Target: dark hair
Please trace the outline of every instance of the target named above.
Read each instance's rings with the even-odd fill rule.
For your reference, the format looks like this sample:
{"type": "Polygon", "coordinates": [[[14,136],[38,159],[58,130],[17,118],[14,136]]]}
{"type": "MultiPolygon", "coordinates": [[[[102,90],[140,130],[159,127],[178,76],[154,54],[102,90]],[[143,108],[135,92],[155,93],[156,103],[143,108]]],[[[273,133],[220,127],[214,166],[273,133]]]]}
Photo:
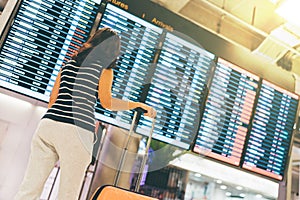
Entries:
{"type": "Polygon", "coordinates": [[[105,63],[103,67],[107,68],[111,68],[115,67],[120,51],[120,39],[116,32],[109,28],[105,27],[98,30],[82,45],[74,55],[73,53],[72,59],[76,61],[78,65],[82,65],[86,58],[89,56],[94,60],[97,59],[101,64],[105,63]],[[98,48],[100,44],[101,44],[100,48],[95,52],[94,51],[93,55],[88,55],[93,51],[91,50],[95,50],[98,45],[98,48]],[[104,61],[102,60],[106,60],[106,62],[104,61]]]}

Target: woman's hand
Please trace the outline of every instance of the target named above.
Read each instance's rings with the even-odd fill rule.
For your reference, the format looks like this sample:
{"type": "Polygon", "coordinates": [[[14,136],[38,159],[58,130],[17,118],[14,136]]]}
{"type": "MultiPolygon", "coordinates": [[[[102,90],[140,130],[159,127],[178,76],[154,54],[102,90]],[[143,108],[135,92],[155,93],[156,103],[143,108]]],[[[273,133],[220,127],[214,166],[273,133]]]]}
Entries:
{"type": "Polygon", "coordinates": [[[147,111],[144,115],[149,117],[154,118],[156,117],[156,110],[154,108],[143,103],[138,103],[138,107],[139,107],[147,111]]]}

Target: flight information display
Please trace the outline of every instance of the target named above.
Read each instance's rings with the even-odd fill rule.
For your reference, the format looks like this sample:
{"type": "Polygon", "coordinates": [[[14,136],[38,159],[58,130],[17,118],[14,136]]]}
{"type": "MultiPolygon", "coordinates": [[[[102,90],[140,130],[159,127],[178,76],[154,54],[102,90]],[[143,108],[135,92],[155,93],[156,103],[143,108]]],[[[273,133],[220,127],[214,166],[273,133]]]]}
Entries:
{"type": "MultiPolygon", "coordinates": [[[[117,67],[114,70],[114,77],[112,89],[112,93],[113,97],[120,99],[134,101],[139,101],[144,90],[145,85],[150,82],[152,66],[163,29],[153,25],[152,24],[125,11],[109,3],[108,3],[102,17],[99,28],[105,27],[109,27],[117,32],[121,39],[121,52],[117,63],[117,67]]],[[[132,111],[127,111],[113,112],[102,108],[98,102],[96,109],[96,118],[103,121],[126,128],[129,128],[132,118],[132,111]]]]}
{"type": "MultiPolygon", "coordinates": [[[[192,41],[168,32],[165,36],[161,50],[155,69],[152,80],[147,93],[146,104],[153,106],[157,111],[156,123],[154,129],[153,138],[184,148],[189,148],[194,138],[200,122],[200,107],[205,98],[205,92],[207,88],[207,83],[214,65],[214,55],[201,48],[201,46],[192,41]]],[[[142,116],[136,132],[143,134],[148,134],[152,121],[142,116]]]]}
{"type": "Polygon", "coordinates": [[[240,163],[241,158],[245,141],[249,126],[256,95],[258,89],[259,77],[229,62],[219,58],[206,103],[203,116],[193,150],[193,151],[221,161],[238,166],[240,163]]]}
{"type": "Polygon", "coordinates": [[[242,167],[246,169],[278,180],[282,180],[287,162],[293,130],[293,128],[297,111],[299,97],[295,94],[287,91],[265,80],[263,80],[258,99],[258,101],[254,116],[253,123],[248,142],[246,146],[245,155],[242,167]]]}
{"type": "Polygon", "coordinates": [[[48,101],[54,82],[59,71],[64,62],[69,59],[72,54],[85,42],[90,33],[92,27],[100,4],[100,0],[94,1],[66,0],[61,1],[53,0],[23,0],[16,15],[4,42],[1,48],[0,57],[0,86],[25,94],[43,101],[48,101]]]}

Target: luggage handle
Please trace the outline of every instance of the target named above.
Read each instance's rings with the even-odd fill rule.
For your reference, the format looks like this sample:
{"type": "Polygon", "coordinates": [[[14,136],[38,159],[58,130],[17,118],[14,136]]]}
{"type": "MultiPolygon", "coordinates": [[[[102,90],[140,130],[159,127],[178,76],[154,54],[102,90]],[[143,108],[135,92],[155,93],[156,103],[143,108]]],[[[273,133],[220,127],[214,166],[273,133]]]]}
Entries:
{"type": "Polygon", "coordinates": [[[138,175],[135,187],[135,190],[134,191],[138,192],[140,188],[140,184],[142,179],[142,174],[143,176],[145,166],[148,159],[148,155],[151,142],[156,120],[157,119],[153,118],[152,123],[152,124],[148,138],[145,150],[145,155],[144,155],[142,160],[140,169],[138,175]]]}
{"type": "MultiPolygon", "coordinates": [[[[118,166],[117,171],[117,173],[114,180],[114,184],[112,185],[116,186],[119,181],[120,177],[121,169],[123,168],[124,162],[125,153],[126,153],[128,149],[127,149],[131,139],[131,136],[133,133],[136,121],[137,115],[140,114],[145,113],[148,111],[144,109],[139,107],[132,110],[134,110],[134,113],[132,121],[129,132],[126,139],[127,141],[125,147],[124,147],[121,155],[121,159],[118,166]]],[[[152,126],[149,134],[145,151],[145,155],[142,160],[141,167],[138,174],[138,177],[135,188],[135,191],[138,191],[142,176],[141,177],[141,173],[143,173],[144,169],[148,156],[148,150],[149,150],[155,123],[155,118],[153,118],[152,121],[152,126]]]]}
{"type": "Polygon", "coordinates": [[[138,113],[136,114],[141,113],[147,113],[147,110],[144,109],[140,107],[138,107],[132,110],[138,113]]]}

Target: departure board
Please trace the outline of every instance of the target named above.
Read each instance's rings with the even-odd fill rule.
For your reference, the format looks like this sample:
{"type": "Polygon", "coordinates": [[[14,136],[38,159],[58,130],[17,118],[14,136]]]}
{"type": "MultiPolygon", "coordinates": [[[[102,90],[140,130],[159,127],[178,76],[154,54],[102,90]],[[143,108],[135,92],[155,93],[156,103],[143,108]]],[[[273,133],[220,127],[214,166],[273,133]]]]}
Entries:
{"type": "MultiPolygon", "coordinates": [[[[167,143],[187,149],[193,141],[200,122],[200,107],[205,97],[205,91],[207,88],[207,83],[211,73],[213,65],[214,55],[204,49],[196,43],[186,38],[167,32],[161,50],[147,95],[145,103],[152,106],[157,110],[156,124],[154,129],[153,138],[163,141],[167,143]]],[[[151,120],[142,116],[137,129],[138,133],[147,135],[151,126],[151,120]]]]}
{"type": "Polygon", "coordinates": [[[219,58],[208,96],[198,134],[193,151],[230,164],[238,166],[240,162],[246,137],[248,130],[259,82],[259,77],[229,62],[219,58]]]}
{"type": "Polygon", "coordinates": [[[293,130],[298,104],[298,96],[283,89],[265,80],[263,80],[258,99],[258,101],[254,116],[253,123],[248,142],[246,146],[245,155],[242,167],[246,169],[278,180],[282,180],[287,162],[293,130]]]}
{"type": "MultiPolygon", "coordinates": [[[[163,29],[153,25],[150,23],[123,10],[109,3],[108,3],[103,14],[99,27],[100,28],[105,27],[109,27],[117,32],[121,39],[121,52],[117,63],[117,67],[114,70],[114,77],[112,89],[112,93],[113,97],[124,100],[139,101],[145,85],[150,82],[149,76],[152,69],[152,65],[157,48],[163,29]]],[[[132,111],[127,111],[113,112],[102,108],[98,102],[96,109],[96,118],[103,121],[128,129],[132,119],[132,111]]]]}
{"type": "Polygon", "coordinates": [[[16,91],[47,102],[58,72],[63,64],[86,40],[89,35],[99,7],[100,0],[94,1],[66,0],[62,1],[54,0],[23,0],[16,15],[4,42],[1,47],[0,58],[0,86],[16,91]]]}

